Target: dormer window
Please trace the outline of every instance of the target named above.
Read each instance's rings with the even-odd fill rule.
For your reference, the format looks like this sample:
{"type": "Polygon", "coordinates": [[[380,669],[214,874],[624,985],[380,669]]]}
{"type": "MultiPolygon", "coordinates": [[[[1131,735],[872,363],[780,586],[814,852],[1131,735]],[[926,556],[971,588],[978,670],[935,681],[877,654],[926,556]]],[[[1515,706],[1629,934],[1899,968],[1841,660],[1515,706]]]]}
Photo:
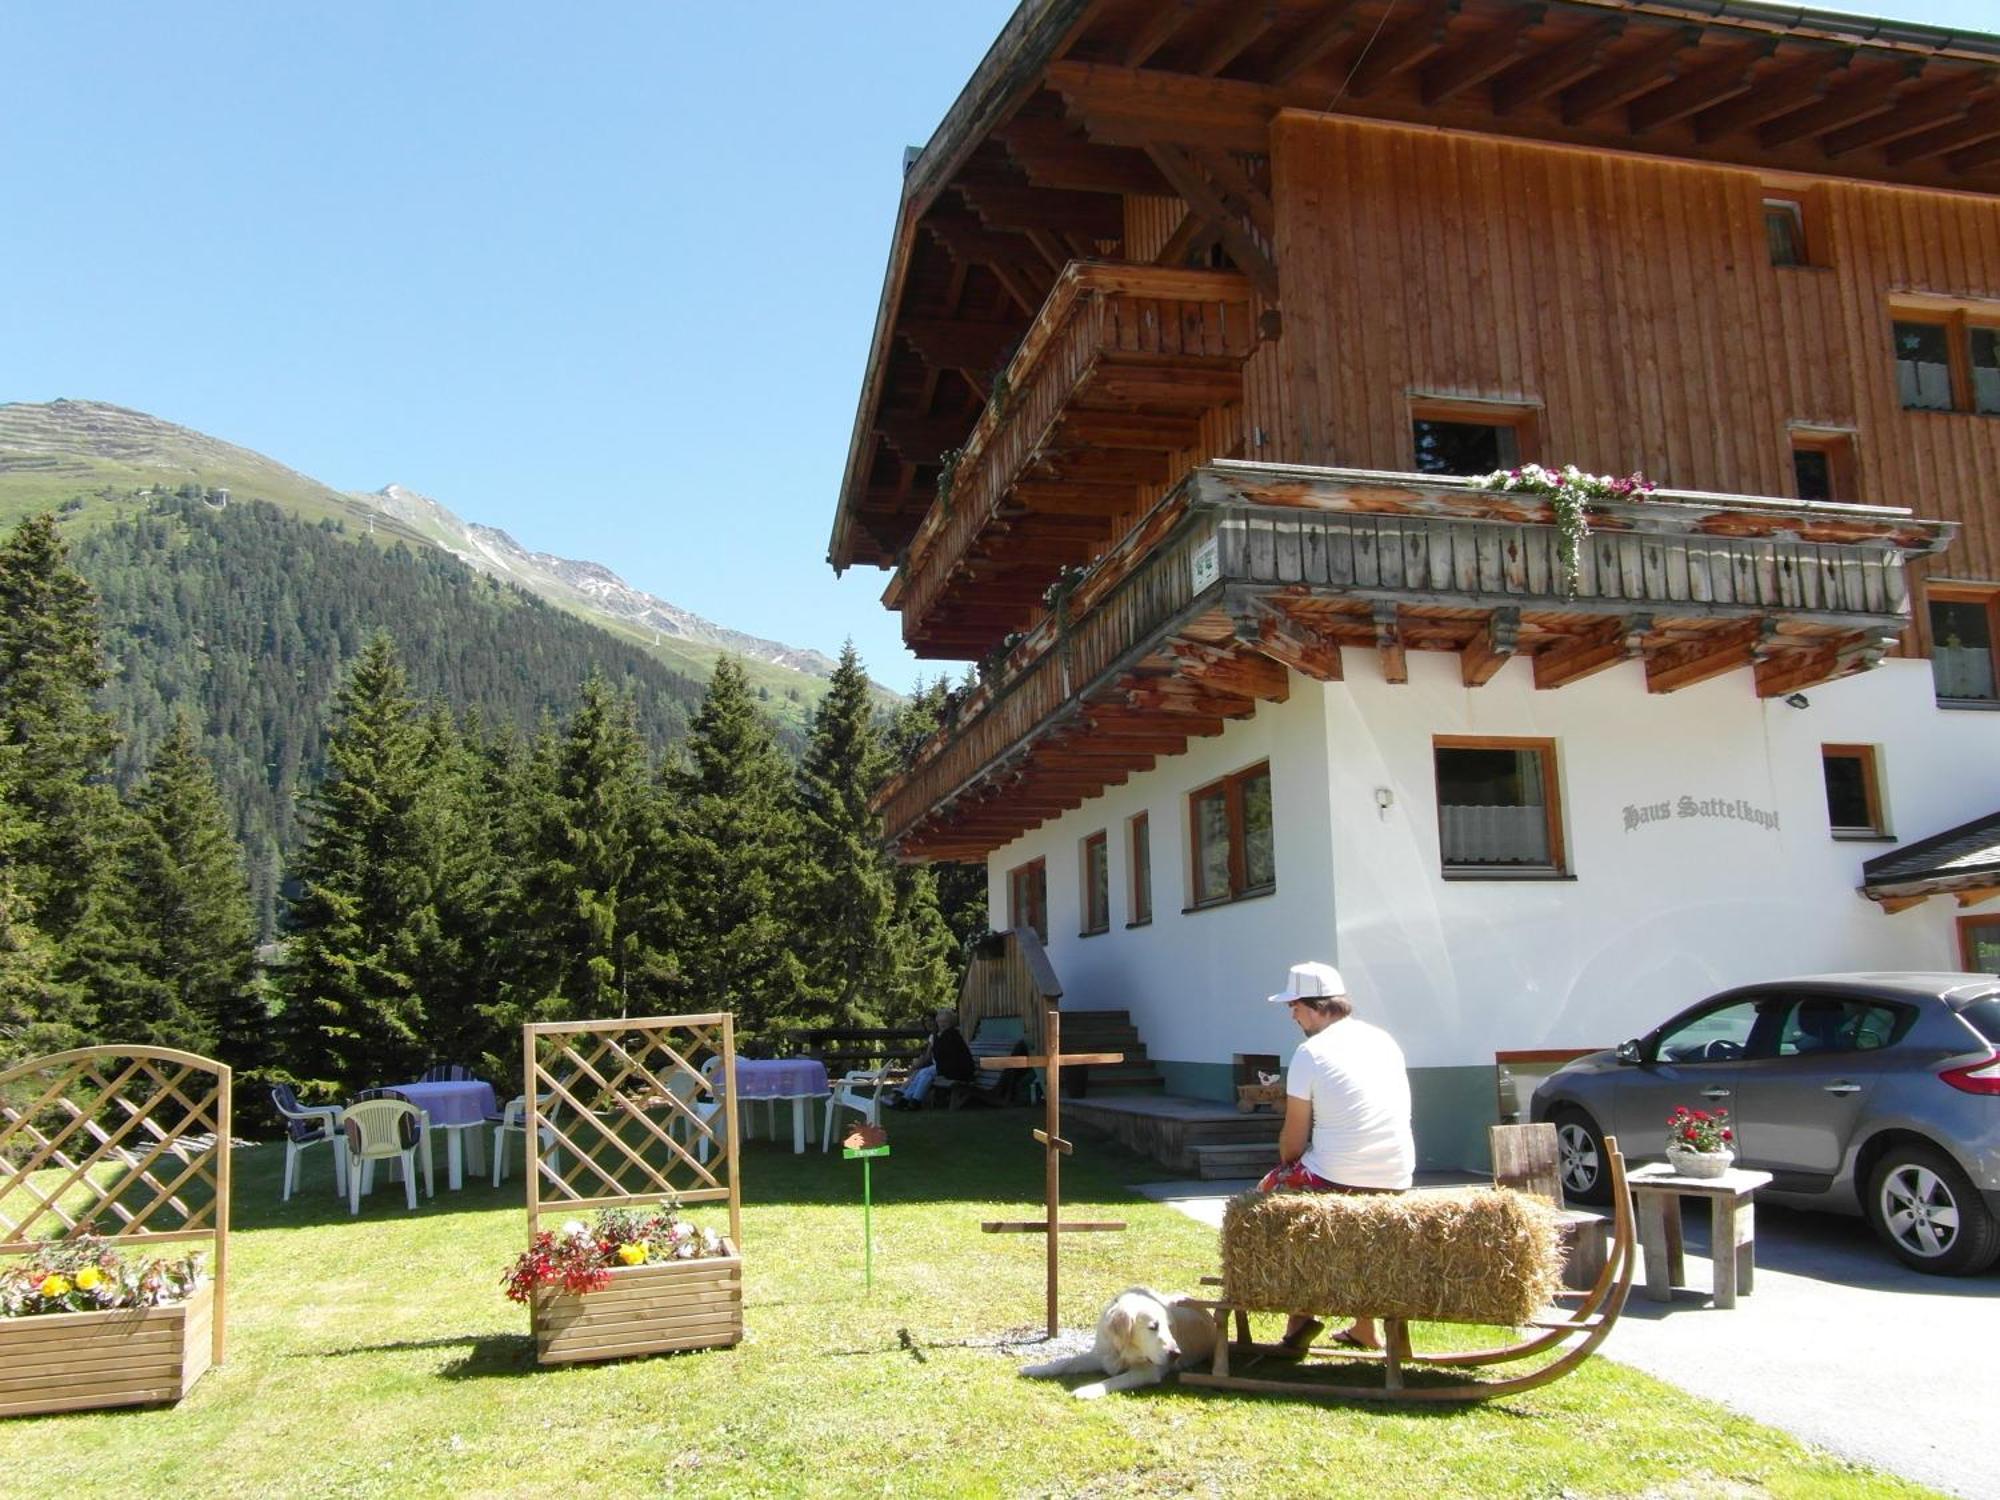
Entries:
{"type": "Polygon", "coordinates": [[[1802,203],[1796,198],[1767,196],[1763,201],[1763,216],[1770,261],[1773,266],[1797,267],[1809,264],[1805,228],[1805,217],[1802,203]]]}

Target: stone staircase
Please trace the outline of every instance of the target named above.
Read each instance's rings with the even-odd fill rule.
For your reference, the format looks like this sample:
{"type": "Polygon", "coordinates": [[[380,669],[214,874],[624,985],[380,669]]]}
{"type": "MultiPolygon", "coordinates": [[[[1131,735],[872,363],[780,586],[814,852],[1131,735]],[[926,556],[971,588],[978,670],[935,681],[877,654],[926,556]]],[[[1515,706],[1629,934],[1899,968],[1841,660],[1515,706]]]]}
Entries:
{"type": "MultiPolygon", "coordinates": [[[[1061,1010],[1061,1045],[1065,1054],[1108,1052],[1122,1053],[1125,1061],[1114,1065],[1093,1065],[1084,1070],[1085,1076],[1084,1097],[1115,1094],[1164,1093],[1165,1081],[1149,1058],[1127,1010],[1061,1010]]],[[[1065,1097],[1073,1091],[1070,1081],[1077,1070],[1065,1070],[1065,1097]]]]}

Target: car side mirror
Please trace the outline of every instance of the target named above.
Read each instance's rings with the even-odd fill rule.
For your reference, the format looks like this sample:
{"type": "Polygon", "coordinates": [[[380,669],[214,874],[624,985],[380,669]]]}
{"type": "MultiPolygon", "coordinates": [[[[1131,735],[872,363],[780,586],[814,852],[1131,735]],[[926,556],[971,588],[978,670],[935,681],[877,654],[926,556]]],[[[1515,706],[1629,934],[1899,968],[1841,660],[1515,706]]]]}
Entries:
{"type": "Polygon", "coordinates": [[[1640,1041],[1633,1039],[1621,1043],[1615,1050],[1615,1060],[1621,1064],[1638,1065],[1645,1061],[1640,1041]]]}

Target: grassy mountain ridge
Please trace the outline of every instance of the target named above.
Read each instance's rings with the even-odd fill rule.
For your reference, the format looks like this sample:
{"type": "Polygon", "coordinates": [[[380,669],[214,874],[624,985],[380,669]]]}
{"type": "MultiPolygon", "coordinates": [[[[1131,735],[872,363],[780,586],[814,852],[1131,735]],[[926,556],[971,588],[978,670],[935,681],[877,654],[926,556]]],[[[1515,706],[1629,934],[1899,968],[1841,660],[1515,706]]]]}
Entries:
{"type": "Polygon", "coordinates": [[[529,551],[495,529],[466,523],[437,502],[391,485],[373,495],[347,494],[253,451],[134,410],[98,402],[63,399],[51,403],[0,403],[0,527],[51,507],[62,512],[66,532],[76,538],[144,513],[152,496],[192,485],[205,492],[227,490],[230,503],[259,499],[304,522],[338,522],[346,538],[440,550],[482,572],[503,578],[643,650],[677,673],[703,681],[724,652],[737,655],[773,717],[793,731],[801,730],[826,688],[827,657],[721,627],[626,585],[607,569],[529,551]]]}

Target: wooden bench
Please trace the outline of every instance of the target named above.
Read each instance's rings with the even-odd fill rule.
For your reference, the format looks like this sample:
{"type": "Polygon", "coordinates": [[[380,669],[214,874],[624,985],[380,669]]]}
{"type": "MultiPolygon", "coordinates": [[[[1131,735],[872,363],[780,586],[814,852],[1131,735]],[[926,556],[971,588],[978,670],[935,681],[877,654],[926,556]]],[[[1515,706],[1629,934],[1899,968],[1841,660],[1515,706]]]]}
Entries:
{"type": "Polygon", "coordinates": [[[807,1030],[800,1035],[801,1051],[825,1064],[830,1078],[842,1077],[850,1072],[886,1066],[902,1073],[922,1050],[930,1034],[924,1026],[903,1027],[829,1027],[807,1030]]]}
{"type": "Polygon", "coordinates": [[[1561,1180],[1558,1134],[1553,1123],[1490,1126],[1489,1133],[1494,1185],[1534,1194],[1553,1204],[1560,1215],[1565,1256],[1564,1283],[1570,1290],[1589,1290],[1597,1280],[1607,1258],[1610,1221],[1604,1216],[1567,1207],[1561,1180]]]}
{"type": "MultiPolygon", "coordinates": [[[[1022,1019],[1014,1016],[991,1016],[981,1020],[967,1044],[976,1064],[983,1058],[1012,1056],[1027,1040],[1022,1019]]],[[[971,1082],[951,1081],[947,1107],[957,1110],[970,1101],[997,1105],[1009,1102],[1013,1091],[1019,1087],[1019,1074],[1010,1070],[980,1068],[971,1082]]]]}

